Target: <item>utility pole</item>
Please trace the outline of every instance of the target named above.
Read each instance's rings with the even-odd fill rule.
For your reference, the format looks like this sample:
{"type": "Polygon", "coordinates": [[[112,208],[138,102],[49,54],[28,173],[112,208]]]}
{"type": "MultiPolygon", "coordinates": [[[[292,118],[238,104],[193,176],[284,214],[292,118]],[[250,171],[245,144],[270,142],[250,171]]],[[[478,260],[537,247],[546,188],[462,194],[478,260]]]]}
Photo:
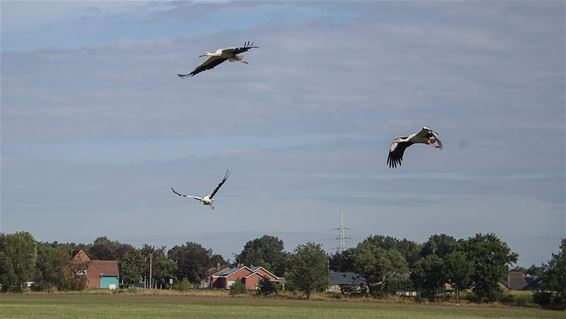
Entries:
{"type": "Polygon", "coordinates": [[[152,289],[152,259],[153,255],[151,252],[149,255],[150,259],[149,270],[149,288],[152,289]]]}

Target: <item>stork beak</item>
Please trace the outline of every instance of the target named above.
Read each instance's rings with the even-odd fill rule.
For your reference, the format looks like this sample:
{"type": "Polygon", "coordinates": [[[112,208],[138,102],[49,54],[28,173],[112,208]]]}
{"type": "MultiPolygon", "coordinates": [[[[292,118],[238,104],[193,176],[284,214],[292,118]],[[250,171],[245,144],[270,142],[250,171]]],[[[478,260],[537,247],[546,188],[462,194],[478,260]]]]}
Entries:
{"type": "Polygon", "coordinates": [[[203,53],[204,54],[199,55],[199,59],[200,57],[204,57],[207,55],[203,53]]]}

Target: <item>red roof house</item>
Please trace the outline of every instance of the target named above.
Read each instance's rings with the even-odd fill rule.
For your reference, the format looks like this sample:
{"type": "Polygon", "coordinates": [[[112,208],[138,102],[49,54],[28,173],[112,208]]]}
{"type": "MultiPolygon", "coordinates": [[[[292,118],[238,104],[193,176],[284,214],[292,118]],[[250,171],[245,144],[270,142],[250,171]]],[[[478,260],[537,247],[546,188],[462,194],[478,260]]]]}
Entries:
{"type": "Polygon", "coordinates": [[[285,280],[281,277],[278,277],[264,268],[251,266],[249,267],[244,266],[240,267],[225,268],[215,273],[210,276],[210,288],[218,288],[229,289],[231,285],[238,281],[244,283],[247,289],[256,290],[258,282],[263,278],[267,278],[271,281],[281,283],[285,280]]]}
{"type": "Polygon", "coordinates": [[[87,276],[87,288],[97,288],[114,289],[119,287],[118,279],[119,277],[118,262],[115,260],[91,260],[83,250],[75,251],[72,258],[73,263],[85,265],[85,270],[80,273],[87,276]]]}

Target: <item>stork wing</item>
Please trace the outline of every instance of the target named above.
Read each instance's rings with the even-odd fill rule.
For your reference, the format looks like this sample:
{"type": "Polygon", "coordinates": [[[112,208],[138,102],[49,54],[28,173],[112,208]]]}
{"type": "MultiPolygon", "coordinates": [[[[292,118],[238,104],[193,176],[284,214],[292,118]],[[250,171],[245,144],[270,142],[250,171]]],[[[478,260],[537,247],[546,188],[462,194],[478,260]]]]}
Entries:
{"type": "Polygon", "coordinates": [[[182,194],[178,192],[172,187],[171,186],[171,190],[174,191],[172,192],[179,196],[188,198],[192,198],[197,200],[202,201],[202,198],[194,196],[182,194]]]}
{"type": "Polygon", "coordinates": [[[245,46],[232,48],[225,49],[222,51],[227,51],[232,53],[235,55],[243,53],[253,48],[260,48],[256,46],[255,47],[253,42],[248,41],[243,45],[245,46]]]}
{"type": "Polygon", "coordinates": [[[433,139],[434,143],[428,145],[430,145],[437,148],[442,149],[443,146],[441,141],[440,141],[438,133],[431,129],[426,127],[423,127],[414,137],[418,140],[429,140],[433,139]]]}
{"type": "Polygon", "coordinates": [[[420,139],[428,139],[431,135],[432,137],[431,132],[434,132],[428,128],[424,127],[417,133],[416,133],[414,137],[420,139]]]}
{"type": "Polygon", "coordinates": [[[230,175],[230,170],[226,170],[224,178],[222,180],[217,186],[208,196],[211,200],[213,197],[224,183],[225,183],[227,179],[230,175]]]}
{"type": "Polygon", "coordinates": [[[435,139],[435,143],[431,144],[433,146],[437,148],[442,149],[443,147],[443,145],[441,141],[437,132],[430,130],[430,134],[429,138],[433,138],[435,139]]]}
{"type": "MultiPolygon", "coordinates": [[[[191,77],[199,73],[213,68],[227,60],[226,58],[222,58],[217,56],[212,56],[209,58],[204,62],[200,65],[196,67],[193,71],[188,74],[191,77]]],[[[185,77],[188,75],[178,74],[179,77],[185,77]]]]}
{"type": "Polygon", "coordinates": [[[394,168],[398,166],[399,165],[400,166],[403,159],[404,151],[405,153],[406,148],[412,145],[412,143],[408,142],[395,142],[395,140],[391,143],[390,147],[390,151],[387,159],[387,163],[389,167],[394,168]]]}
{"type": "Polygon", "coordinates": [[[184,194],[182,194],[180,193],[173,189],[175,188],[171,187],[172,192],[179,196],[186,197],[188,196],[184,194]]]}

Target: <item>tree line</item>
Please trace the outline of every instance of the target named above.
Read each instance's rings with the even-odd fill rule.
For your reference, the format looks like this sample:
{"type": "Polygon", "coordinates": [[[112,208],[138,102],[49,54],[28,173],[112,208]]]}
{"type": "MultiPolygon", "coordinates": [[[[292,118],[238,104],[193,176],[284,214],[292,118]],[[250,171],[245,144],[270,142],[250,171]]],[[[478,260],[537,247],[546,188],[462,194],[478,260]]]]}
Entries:
{"type": "MultiPolygon", "coordinates": [[[[500,300],[505,296],[501,288],[509,270],[518,261],[518,255],[512,251],[506,243],[493,234],[478,234],[466,239],[459,239],[443,234],[434,234],[424,243],[380,235],[371,235],[352,249],[328,255],[319,244],[311,243],[300,245],[291,253],[285,250],[283,241],[276,237],[267,235],[248,241],[233,262],[192,241],[168,249],[145,244],[140,248],[103,237],[97,238],[92,244],[47,242],[38,242],[27,231],[10,234],[0,234],[0,283],[2,291],[21,291],[27,288],[29,282],[33,282],[33,290],[84,290],[86,278],[79,275],[79,266],[71,262],[72,252],[82,249],[94,260],[118,260],[121,284],[125,287],[147,287],[151,281],[151,288],[174,288],[180,285],[197,287],[209,274],[209,270],[214,267],[242,265],[262,266],[276,275],[286,277],[288,289],[302,291],[308,296],[314,291],[323,291],[328,288],[329,271],[354,272],[363,275],[367,281],[367,293],[376,297],[384,297],[402,291],[416,291],[418,298],[425,298],[432,301],[445,298],[448,286],[454,291],[456,302],[460,299],[461,292],[466,291],[467,299],[478,302],[488,302],[500,300]]],[[[547,263],[521,270],[537,274],[542,280],[541,290],[534,295],[534,300],[542,305],[555,308],[566,308],[566,239],[562,239],[559,252],[547,263]]]]}

